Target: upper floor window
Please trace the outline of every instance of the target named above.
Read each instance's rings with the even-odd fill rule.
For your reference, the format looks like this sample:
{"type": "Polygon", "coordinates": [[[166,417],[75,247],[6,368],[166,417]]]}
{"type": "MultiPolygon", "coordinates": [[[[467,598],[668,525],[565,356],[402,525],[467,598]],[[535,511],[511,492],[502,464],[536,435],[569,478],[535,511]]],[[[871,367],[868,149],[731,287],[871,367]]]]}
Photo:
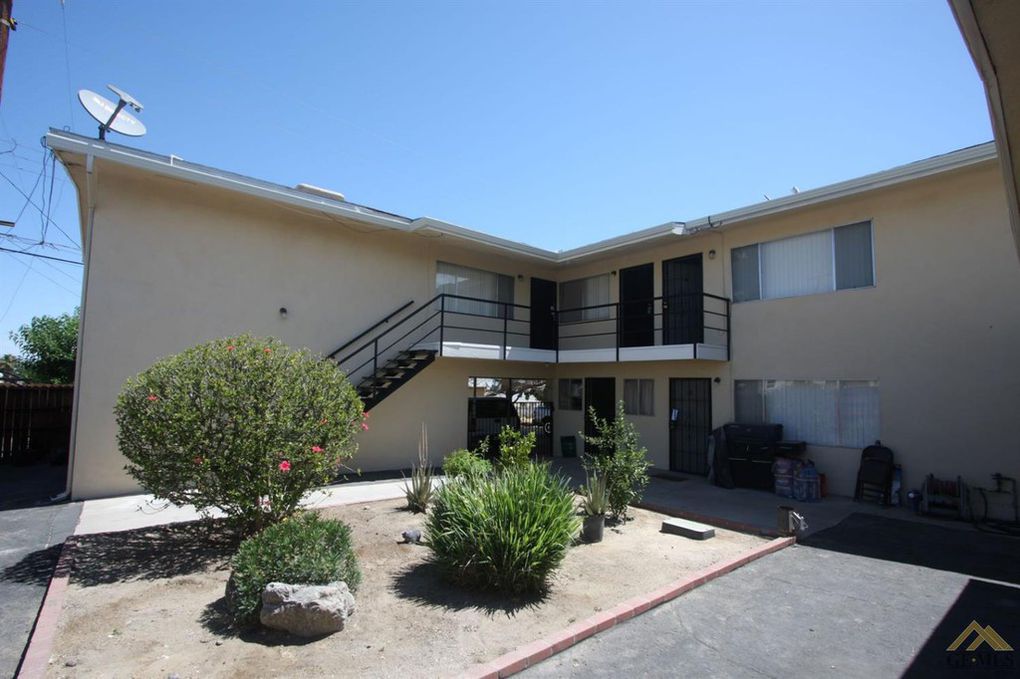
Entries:
{"type": "MultiPolygon", "coordinates": [[[[445,303],[445,311],[502,318],[503,314],[503,305],[496,302],[512,305],[514,301],[514,279],[510,276],[438,261],[436,273],[436,293],[444,293],[473,299],[446,298],[445,303]]],[[[509,307],[507,313],[511,318],[514,310],[509,307]]]]}
{"type": "Polygon", "coordinates": [[[559,320],[565,323],[585,321],[604,320],[611,318],[611,307],[598,305],[608,305],[610,301],[610,278],[609,273],[595,276],[559,283],[559,305],[560,311],[559,320]],[[597,308],[578,309],[582,307],[593,307],[597,308]]]}
{"type": "Polygon", "coordinates": [[[731,253],[734,302],[799,296],[874,285],[872,226],[869,221],[802,235],[733,249],[731,253]]]}

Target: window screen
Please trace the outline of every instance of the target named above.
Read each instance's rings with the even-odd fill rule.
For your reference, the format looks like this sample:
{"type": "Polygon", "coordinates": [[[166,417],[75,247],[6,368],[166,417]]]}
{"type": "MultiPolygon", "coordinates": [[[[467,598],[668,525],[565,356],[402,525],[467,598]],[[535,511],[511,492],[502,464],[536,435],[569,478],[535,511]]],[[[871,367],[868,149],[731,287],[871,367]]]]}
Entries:
{"type": "Polygon", "coordinates": [[[561,410],[582,410],[583,404],[583,380],[579,379],[572,379],[560,378],[558,388],[558,408],[561,410]]]}
{"type": "Polygon", "coordinates": [[[850,289],[870,286],[874,284],[872,248],[872,230],[870,221],[834,229],[834,249],[836,289],[850,289]]]}
{"type": "Polygon", "coordinates": [[[753,245],[732,249],[731,254],[733,285],[733,302],[740,302],[760,299],[759,258],[759,245],[753,245]]]}

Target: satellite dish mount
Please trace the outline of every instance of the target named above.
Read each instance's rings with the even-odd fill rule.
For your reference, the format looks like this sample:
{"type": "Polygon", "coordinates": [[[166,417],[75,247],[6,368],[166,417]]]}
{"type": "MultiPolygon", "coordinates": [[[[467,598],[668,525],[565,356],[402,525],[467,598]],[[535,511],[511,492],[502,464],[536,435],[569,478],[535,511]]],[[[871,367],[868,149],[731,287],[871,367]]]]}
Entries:
{"type": "Polygon", "coordinates": [[[127,106],[139,113],[143,108],[142,104],[129,94],[113,85],[108,85],[109,89],[118,95],[118,101],[115,105],[108,99],[92,91],[85,89],[80,90],[78,94],[80,102],[85,109],[99,124],[99,140],[105,140],[107,131],[112,130],[128,136],[141,136],[145,134],[147,128],[134,115],[124,110],[127,106]]]}

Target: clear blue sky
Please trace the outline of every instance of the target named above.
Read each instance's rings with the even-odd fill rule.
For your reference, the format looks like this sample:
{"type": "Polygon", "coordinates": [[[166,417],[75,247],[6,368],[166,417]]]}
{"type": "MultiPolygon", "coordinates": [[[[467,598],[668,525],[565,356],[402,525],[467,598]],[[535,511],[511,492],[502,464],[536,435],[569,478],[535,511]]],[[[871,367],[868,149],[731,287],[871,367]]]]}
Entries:
{"type": "MultiPolygon", "coordinates": [[[[3,150],[18,142],[13,154],[0,155],[0,170],[28,192],[39,173],[43,156],[38,140],[50,125],[92,135],[96,129],[72,94],[82,87],[104,92],[106,83],[118,84],[143,102],[148,136],[117,141],[290,185],[305,181],[345,192],[349,200],[414,217],[426,215],[556,250],[672,220],[694,218],[789,193],[791,187],[813,188],[991,139],[983,89],[946,2],[674,3],[548,3],[128,2],[15,0],[14,13],[22,25],[11,37],[0,114],[3,150]]],[[[38,314],[68,311],[78,303],[80,268],[3,254],[0,258],[0,354],[14,349],[7,332],[38,314]]],[[[51,218],[78,242],[79,230],[74,191],[58,165],[51,218]]],[[[13,219],[26,201],[0,179],[0,218],[13,219]]],[[[40,236],[40,213],[29,205],[13,233],[28,239],[40,236]]],[[[51,227],[47,239],[66,243],[66,238],[51,227]]]]}

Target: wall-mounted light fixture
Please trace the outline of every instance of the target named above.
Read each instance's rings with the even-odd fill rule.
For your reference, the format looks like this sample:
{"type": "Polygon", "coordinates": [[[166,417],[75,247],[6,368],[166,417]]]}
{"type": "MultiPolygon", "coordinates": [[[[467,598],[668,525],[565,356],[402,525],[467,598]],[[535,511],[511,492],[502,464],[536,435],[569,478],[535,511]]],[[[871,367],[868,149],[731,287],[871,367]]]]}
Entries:
{"type": "Polygon", "coordinates": [[[522,274],[518,274],[517,276],[517,280],[521,281],[524,280],[524,275],[522,274]]]}
{"type": "Polygon", "coordinates": [[[716,250],[711,248],[708,252],[708,258],[711,259],[715,259],[716,255],[716,250]]]}
{"type": "Polygon", "coordinates": [[[609,273],[611,273],[611,275],[616,276],[617,274],[617,270],[613,270],[609,273]]]}
{"type": "Polygon", "coordinates": [[[288,312],[287,308],[285,307],[280,307],[279,309],[279,313],[282,319],[283,318],[287,318],[288,312]]]}
{"type": "Polygon", "coordinates": [[[721,378],[717,376],[713,380],[715,384],[720,384],[721,382],[721,378]]]}

